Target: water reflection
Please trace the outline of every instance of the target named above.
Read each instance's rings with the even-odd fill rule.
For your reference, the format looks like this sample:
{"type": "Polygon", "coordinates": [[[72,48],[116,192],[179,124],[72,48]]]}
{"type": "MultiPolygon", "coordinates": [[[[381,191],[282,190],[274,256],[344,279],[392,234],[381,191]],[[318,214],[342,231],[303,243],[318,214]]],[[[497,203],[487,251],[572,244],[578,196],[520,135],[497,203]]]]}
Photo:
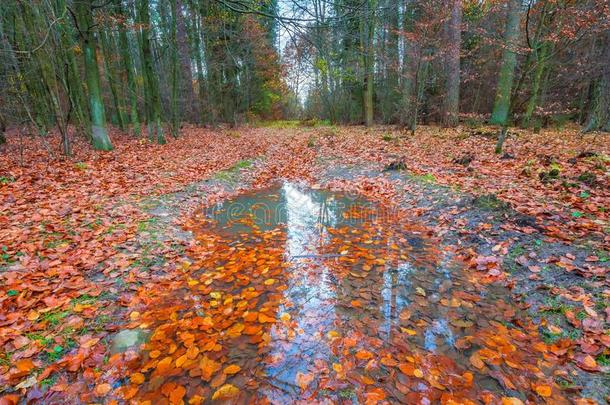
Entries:
{"type": "MultiPolygon", "coordinates": [[[[155,379],[141,387],[138,396],[155,400],[169,383],[184,385],[187,394],[210,399],[223,383],[239,389],[231,398],[237,402],[266,401],[284,404],[298,399],[369,402],[384,398],[392,402],[426,402],[448,398],[479,398],[475,382],[488,380],[486,369],[473,367],[469,359],[472,351],[487,344],[487,330],[506,335],[492,347],[515,347],[522,342],[513,342],[510,329],[495,322],[500,310],[511,305],[503,301],[506,291],[490,290],[476,284],[438,246],[427,228],[398,217],[366,200],[320,190],[307,190],[287,182],[278,187],[247,194],[207,209],[204,216],[195,217],[191,227],[199,241],[199,249],[192,252],[198,269],[188,275],[187,282],[141,316],[154,333],[146,353],[162,352],[135,368],[153,371],[155,379]],[[189,361],[158,374],[160,358],[187,356],[189,361]],[[238,367],[239,373],[223,374],[222,367],[229,363],[238,367]]],[[[504,364],[496,361],[495,370],[503,370],[504,364]]]]}

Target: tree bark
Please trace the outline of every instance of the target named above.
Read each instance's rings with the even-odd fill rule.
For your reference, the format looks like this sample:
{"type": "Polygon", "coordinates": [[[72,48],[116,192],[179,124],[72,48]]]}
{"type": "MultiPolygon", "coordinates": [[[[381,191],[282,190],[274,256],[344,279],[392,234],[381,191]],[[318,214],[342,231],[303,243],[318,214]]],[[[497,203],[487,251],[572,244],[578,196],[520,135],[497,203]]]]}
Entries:
{"type": "Polygon", "coordinates": [[[161,122],[161,116],[160,97],[158,80],[153,67],[153,58],[150,41],[150,17],[149,4],[148,0],[139,0],[138,9],[139,20],[142,25],[141,39],[142,55],[142,64],[147,90],[146,95],[147,101],[146,103],[148,111],[147,115],[149,139],[154,140],[160,144],[166,143],[161,122]]]}
{"type": "Polygon", "coordinates": [[[92,131],[92,141],[94,149],[99,150],[112,150],[112,145],[106,127],[106,123],[105,110],[101,93],[99,71],[97,63],[96,40],[94,33],[92,31],[93,24],[92,6],[91,1],[80,1],[76,3],[76,13],[78,17],[80,34],[81,35],[87,85],[90,108],[92,131]]]}
{"type": "Polygon", "coordinates": [[[521,0],[508,0],[508,5],[507,18],[504,36],[504,47],[495,100],[493,111],[491,116],[490,123],[498,125],[506,125],[509,115],[512,88],[517,60],[516,49],[519,36],[519,31],[521,4],[521,0]]]}
{"type": "Polygon", "coordinates": [[[446,96],[444,106],[443,125],[449,127],[454,127],[458,125],[459,121],[459,103],[460,81],[460,60],[461,38],[462,6],[462,0],[453,0],[448,29],[448,43],[449,48],[447,52],[447,67],[446,90],[446,96]]]}

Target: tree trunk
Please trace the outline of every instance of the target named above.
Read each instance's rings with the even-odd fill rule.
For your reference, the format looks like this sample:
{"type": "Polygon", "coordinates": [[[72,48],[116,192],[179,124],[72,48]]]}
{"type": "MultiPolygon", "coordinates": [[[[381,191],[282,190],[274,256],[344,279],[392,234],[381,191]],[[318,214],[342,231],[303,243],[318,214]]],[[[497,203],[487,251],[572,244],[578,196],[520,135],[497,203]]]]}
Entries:
{"type": "Polygon", "coordinates": [[[112,57],[112,53],[111,40],[108,35],[104,30],[100,30],[100,36],[104,58],[106,79],[110,88],[117,120],[119,128],[123,131],[126,129],[126,119],[124,115],[123,103],[122,96],[117,87],[117,78],[113,64],[112,57]]]}
{"type": "Polygon", "coordinates": [[[180,91],[184,99],[183,107],[184,111],[184,117],[190,122],[196,121],[194,101],[195,100],[193,84],[193,76],[191,58],[191,48],[189,42],[185,20],[183,13],[183,0],[176,0],[177,13],[176,28],[176,35],[178,54],[180,91]]]}
{"type": "Polygon", "coordinates": [[[142,25],[141,41],[142,49],[142,64],[147,90],[146,94],[148,111],[147,123],[148,127],[149,138],[160,144],[166,143],[161,122],[161,116],[160,97],[158,80],[153,67],[153,58],[150,41],[150,17],[149,4],[148,0],[139,0],[138,8],[139,20],[142,25]]]}
{"type": "MultiPolygon", "coordinates": [[[[127,78],[128,92],[130,108],[130,112],[129,116],[133,134],[139,137],[141,132],[137,101],[137,85],[135,79],[135,75],[127,32],[126,26],[124,26],[119,28],[119,45],[121,49],[121,55],[125,74],[127,78]]],[[[122,6],[121,0],[114,0],[116,12],[121,15],[126,19],[127,15],[122,6]]]]}
{"type": "Polygon", "coordinates": [[[504,36],[504,47],[495,100],[493,111],[491,116],[490,123],[498,125],[506,125],[509,115],[511,97],[511,93],[517,61],[516,49],[519,36],[519,31],[521,4],[521,0],[508,0],[508,4],[507,19],[504,36]]]}
{"type": "Polygon", "coordinates": [[[196,114],[198,123],[201,124],[207,120],[205,96],[205,81],[203,73],[203,65],[201,55],[202,50],[201,47],[201,40],[200,35],[201,31],[200,26],[200,18],[198,14],[193,21],[191,35],[193,40],[195,57],[197,72],[198,91],[199,113],[196,114]]]}
{"type": "MultiPolygon", "coordinates": [[[[412,124],[412,117],[413,105],[416,98],[415,79],[418,69],[416,61],[417,49],[417,45],[410,42],[409,38],[403,35],[403,41],[404,53],[402,62],[401,95],[399,110],[399,124],[405,128],[412,124]]],[[[404,8],[403,31],[412,33],[414,20],[414,9],[409,0],[404,0],[404,8]]]]}
{"type": "Polygon", "coordinates": [[[536,57],[537,61],[531,88],[531,94],[528,101],[522,124],[525,128],[529,126],[534,111],[538,104],[540,89],[544,71],[546,66],[547,58],[547,54],[549,50],[550,44],[544,42],[536,53],[537,53],[536,57]]]}
{"type": "Polygon", "coordinates": [[[462,4],[462,0],[453,0],[451,12],[451,17],[449,21],[448,40],[447,65],[446,96],[444,105],[443,124],[448,127],[454,127],[458,125],[459,121],[459,102],[460,80],[460,60],[461,38],[462,4]]]}
{"type": "Polygon", "coordinates": [[[363,59],[364,73],[364,88],[363,97],[364,121],[366,126],[372,126],[374,122],[374,50],[373,46],[375,29],[375,18],[376,0],[367,0],[364,12],[363,33],[363,44],[362,48],[365,50],[363,59]]]}
{"type": "Polygon", "coordinates": [[[106,122],[105,111],[100,88],[99,69],[98,69],[96,53],[96,38],[90,28],[94,26],[91,1],[80,1],[76,3],[76,7],[82,44],[89,101],[92,127],[92,141],[94,149],[99,150],[112,150],[112,145],[106,127],[106,122]]]}

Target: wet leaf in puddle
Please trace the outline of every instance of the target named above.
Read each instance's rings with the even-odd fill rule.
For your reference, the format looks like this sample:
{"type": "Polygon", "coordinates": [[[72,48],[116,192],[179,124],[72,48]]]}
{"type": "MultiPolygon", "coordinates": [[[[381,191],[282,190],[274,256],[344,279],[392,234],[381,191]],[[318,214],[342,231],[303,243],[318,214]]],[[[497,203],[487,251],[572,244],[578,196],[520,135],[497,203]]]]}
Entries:
{"type": "Polygon", "coordinates": [[[473,322],[468,320],[455,319],[450,321],[450,323],[454,326],[464,328],[468,328],[473,326],[473,322]]]}
{"type": "Polygon", "coordinates": [[[382,401],[386,398],[386,394],[384,390],[378,387],[377,388],[373,388],[367,391],[365,395],[367,404],[374,404],[380,401],[382,401]]]}
{"type": "Polygon", "coordinates": [[[355,356],[357,359],[364,360],[368,360],[372,358],[373,356],[373,354],[366,350],[362,349],[357,352],[356,352],[355,356]]]}
{"type": "Polygon", "coordinates": [[[399,316],[399,319],[402,321],[406,321],[410,319],[412,314],[410,310],[405,308],[405,309],[402,310],[399,316]]]}
{"type": "Polygon", "coordinates": [[[481,369],[485,367],[485,365],[483,361],[481,359],[479,355],[479,352],[476,352],[472,354],[469,359],[471,364],[475,367],[479,369],[481,369]]]}
{"type": "Polygon", "coordinates": [[[599,366],[594,358],[590,355],[583,355],[585,356],[580,356],[577,361],[577,365],[582,369],[589,371],[599,371],[599,366]]]}
{"type": "Polygon", "coordinates": [[[212,400],[221,400],[230,399],[236,397],[239,393],[239,389],[236,387],[230,384],[226,384],[222,386],[212,395],[212,400]]]}
{"type": "Polygon", "coordinates": [[[300,387],[302,391],[306,391],[306,390],[313,380],[314,376],[310,373],[307,373],[297,372],[295,380],[296,385],[300,387]]]}

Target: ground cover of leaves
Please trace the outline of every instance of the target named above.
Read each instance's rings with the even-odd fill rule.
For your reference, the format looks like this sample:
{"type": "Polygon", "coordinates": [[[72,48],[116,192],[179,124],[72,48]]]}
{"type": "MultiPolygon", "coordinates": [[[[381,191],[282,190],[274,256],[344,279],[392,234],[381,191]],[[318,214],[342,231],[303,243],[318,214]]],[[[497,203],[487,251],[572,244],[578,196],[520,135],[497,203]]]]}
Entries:
{"type": "MultiPolygon", "coordinates": [[[[325,166],[342,164],[351,167],[370,165],[400,169],[421,182],[449,186],[452,192],[475,194],[484,208],[502,209],[504,204],[523,215],[521,224],[504,224],[524,237],[539,232],[543,243],[558,243],[575,248],[542,258],[525,249],[514,249],[514,241],[496,241],[490,251],[471,249],[459,252],[474,274],[488,282],[528,284],[544,277],[546,267],[552,266],[583,281],[583,285],[562,286],[548,295],[554,300],[541,309],[560,316],[580,334],[566,337],[558,326],[547,327],[544,354],[591,373],[608,373],[608,246],[610,241],[608,219],[610,150],[607,134],[580,135],[573,130],[511,133],[504,155],[495,155],[489,128],[449,130],[425,126],[413,136],[390,128],[326,127],[302,128],[185,129],[179,138],[162,146],[114,133],[115,150],[107,153],[92,152],[85,144],[77,144],[71,160],[48,154],[58,140],[27,139],[22,143],[12,136],[0,155],[0,300],[2,307],[0,338],[4,350],[0,359],[0,377],[7,403],[21,399],[39,400],[50,392],[70,398],[87,393],[81,400],[88,402],[118,396],[103,372],[105,364],[119,361],[110,354],[108,335],[129,325],[135,326],[143,322],[134,307],[142,304],[141,290],[180,282],[189,268],[193,254],[193,242],[154,237],[163,231],[147,211],[147,204],[207,179],[230,180],[236,171],[247,171],[249,189],[264,187],[281,177],[318,186],[325,166]],[[511,276],[509,266],[516,263],[528,277],[511,276]]],[[[326,181],[324,185],[357,191],[388,204],[397,203],[403,193],[399,180],[363,176],[344,181],[326,181]]],[[[211,187],[187,204],[178,205],[183,223],[200,204],[210,204],[244,190],[238,185],[232,189],[211,187]]],[[[187,399],[182,386],[168,387],[166,400],[176,403],[187,399]]],[[[553,383],[533,386],[534,401],[547,399],[553,383]]],[[[122,396],[135,396],[141,376],[136,375],[122,396]]],[[[217,399],[237,395],[231,387],[220,384],[217,399]]],[[[376,391],[367,397],[371,402],[384,401],[386,395],[376,391]]],[[[307,385],[309,375],[300,375],[298,385],[307,385]]],[[[445,224],[465,231],[468,224],[445,224]]],[[[473,366],[478,368],[484,360],[475,357],[473,366]]],[[[479,232],[487,231],[485,222],[479,232]]]]}

